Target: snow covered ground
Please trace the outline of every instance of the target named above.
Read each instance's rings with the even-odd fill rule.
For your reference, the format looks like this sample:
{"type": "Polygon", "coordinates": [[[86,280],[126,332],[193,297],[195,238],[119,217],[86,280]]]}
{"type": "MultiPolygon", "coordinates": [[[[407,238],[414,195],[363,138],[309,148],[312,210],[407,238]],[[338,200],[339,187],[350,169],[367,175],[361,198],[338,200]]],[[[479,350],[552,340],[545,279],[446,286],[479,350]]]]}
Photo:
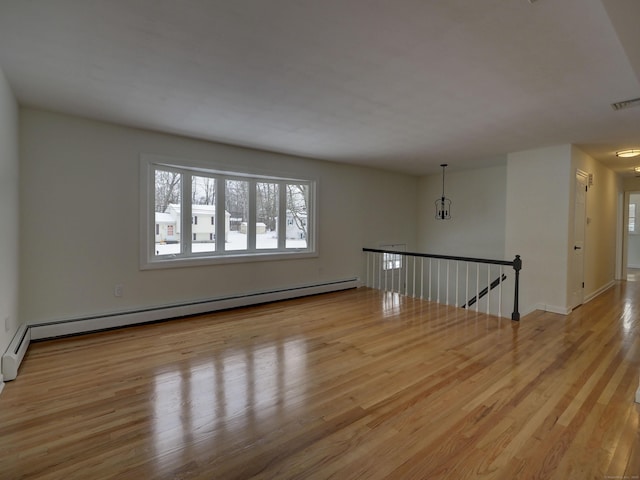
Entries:
{"type": "MultiPolygon", "coordinates": [[[[230,231],[228,234],[228,241],[225,245],[225,251],[239,251],[246,250],[247,242],[247,235],[236,231],[230,231]]],[[[256,235],[256,247],[259,249],[277,249],[277,238],[273,232],[269,232],[256,235]]],[[[167,255],[180,253],[180,244],[155,244],[156,255],[167,255]]],[[[215,243],[194,243],[192,246],[192,252],[211,252],[215,251],[215,243]]],[[[302,239],[286,239],[286,248],[307,248],[306,240],[302,239]]]]}

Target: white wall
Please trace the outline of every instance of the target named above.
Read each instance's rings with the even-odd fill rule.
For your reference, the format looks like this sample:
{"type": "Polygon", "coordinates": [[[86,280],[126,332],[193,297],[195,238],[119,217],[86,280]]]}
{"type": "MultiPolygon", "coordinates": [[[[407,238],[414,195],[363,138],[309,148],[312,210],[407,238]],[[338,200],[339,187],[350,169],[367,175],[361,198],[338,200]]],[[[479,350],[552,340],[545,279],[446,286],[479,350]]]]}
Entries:
{"type": "Polygon", "coordinates": [[[18,153],[18,107],[17,102],[1,69],[0,72],[0,354],[5,351],[18,327],[18,313],[19,295],[18,291],[19,277],[18,263],[19,249],[19,232],[18,153]],[[8,331],[4,326],[8,322],[8,331]]]}
{"type": "Polygon", "coordinates": [[[364,276],[363,247],[392,241],[406,243],[413,248],[416,243],[417,179],[410,176],[229,146],[129,128],[26,108],[21,113],[21,280],[21,319],[34,323],[212,298],[228,295],[364,276]],[[139,271],[139,157],[141,153],[151,153],[289,173],[314,176],[318,179],[319,217],[318,258],[143,271],[139,271]],[[124,284],[124,296],[117,298],[113,296],[114,284],[124,284]]]}
{"type": "MultiPolygon", "coordinates": [[[[611,170],[598,162],[573,145],[572,150],[572,171],[580,170],[593,175],[593,185],[588,189],[586,197],[586,207],[587,223],[585,228],[584,261],[584,296],[588,299],[611,284],[615,280],[616,242],[618,233],[617,216],[617,206],[618,198],[622,191],[622,183],[620,178],[611,170]]],[[[575,182],[571,181],[570,204],[573,205],[575,182]]],[[[573,243],[573,230],[569,231],[569,257],[573,243]]],[[[573,225],[573,207],[570,207],[569,225],[573,225]]],[[[571,285],[567,285],[569,296],[571,289],[571,285]]]]}
{"type": "Polygon", "coordinates": [[[443,221],[435,218],[435,201],[442,195],[442,174],[421,177],[419,182],[418,237],[419,250],[427,253],[509,260],[514,258],[504,258],[505,238],[506,165],[494,167],[445,173],[445,196],[452,200],[451,211],[451,219],[443,221]]]}
{"type": "Polygon", "coordinates": [[[523,269],[521,273],[521,287],[520,312],[524,315],[536,309],[567,313],[568,305],[567,289],[569,261],[568,255],[569,231],[570,185],[573,181],[571,170],[571,145],[564,145],[508,154],[507,163],[506,221],[505,238],[505,254],[508,258],[520,253],[523,261],[523,269]]]}

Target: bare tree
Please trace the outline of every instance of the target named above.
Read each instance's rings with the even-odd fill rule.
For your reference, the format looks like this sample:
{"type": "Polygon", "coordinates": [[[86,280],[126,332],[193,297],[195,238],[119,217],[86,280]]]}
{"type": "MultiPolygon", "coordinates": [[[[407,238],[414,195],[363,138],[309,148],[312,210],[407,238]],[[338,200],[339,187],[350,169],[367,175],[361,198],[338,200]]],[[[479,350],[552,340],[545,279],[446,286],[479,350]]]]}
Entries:
{"type": "Polygon", "coordinates": [[[179,203],[180,201],[181,184],[182,176],[180,173],[176,172],[160,170],[156,170],[155,175],[155,211],[161,213],[165,212],[169,204],[174,203],[179,203]]]}
{"type": "Polygon", "coordinates": [[[308,185],[304,184],[286,184],[287,192],[286,198],[287,200],[287,209],[291,214],[294,221],[298,229],[303,232],[305,238],[307,238],[307,226],[308,204],[308,185]]]}
{"type": "Polygon", "coordinates": [[[272,231],[276,230],[277,219],[278,215],[278,184],[262,182],[258,182],[256,185],[257,191],[257,217],[259,221],[264,222],[268,230],[272,231]]]}
{"type": "Polygon", "coordinates": [[[231,229],[236,230],[240,228],[240,223],[248,221],[249,204],[249,182],[242,180],[226,180],[225,193],[225,209],[230,213],[231,219],[231,229]]]}
{"type": "Polygon", "coordinates": [[[210,177],[192,176],[192,204],[201,205],[215,205],[215,179],[210,177]]]}

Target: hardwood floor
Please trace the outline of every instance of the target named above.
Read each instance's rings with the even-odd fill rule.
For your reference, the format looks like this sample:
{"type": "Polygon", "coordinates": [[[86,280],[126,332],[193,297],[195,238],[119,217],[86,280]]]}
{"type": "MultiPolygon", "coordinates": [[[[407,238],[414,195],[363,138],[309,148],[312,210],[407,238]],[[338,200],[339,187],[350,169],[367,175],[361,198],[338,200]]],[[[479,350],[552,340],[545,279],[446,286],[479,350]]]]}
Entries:
{"type": "Polygon", "coordinates": [[[32,478],[47,479],[245,479],[249,478],[350,479],[587,479],[640,478],[639,405],[633,403],[640,370],[640,282],[622,282],[568,316],[536,312],[516,322],[368,289],[352,290],[162,323],[32,344],[16,380],[8,384],[0,397],[0,477],[4,479],[32,478]]]}

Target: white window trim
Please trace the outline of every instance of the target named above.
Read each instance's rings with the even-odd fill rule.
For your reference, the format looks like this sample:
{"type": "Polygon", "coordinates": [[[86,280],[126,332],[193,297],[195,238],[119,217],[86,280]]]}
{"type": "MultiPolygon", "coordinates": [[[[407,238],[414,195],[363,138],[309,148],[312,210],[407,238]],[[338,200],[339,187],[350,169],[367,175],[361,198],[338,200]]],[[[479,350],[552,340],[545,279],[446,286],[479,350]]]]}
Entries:
{"type": "MultiPolygon", "coordinates": [[[[141,154],[140,161],[140,241],[139,255],[141,270],[237,263],[299,259],[318,257],[317,240],[317,188],[318,180],[307,176],[292,177],[286,174],[214,164],[204,163],[186,159],[152,154],[141,154]],[[195,173],[221,175],[256,181],[304,182],[309,184],[309,207],[307,222],[309,229],[306,249],[279,249],[239,251],[209,252],[201,254],[191,254],[189,241],[185,247],[185,257],[155,257],[155,180],[151,173],[156,166],[185,170],[195,173]]],[[[181,236],[186,239],[186,231],[191,232],[191,212],[182,212],[183,225],[181,236]]],[[[224,222],[216,222],[216,238],[224,237],[224,222]],[[222,237],[218,235],[221,228],[223,232],[222,237]]],[[[219,196],[218,213],[221,209],[224,213],[224,194],[219,196]]],[[[285,227],[285,216],[280,214],[279,227],[285,227]]],[[[281,189],[281,204],[287,205],[282,200],[285,189],[281,189]]],[[[184,191],[181,198],[190,198],[184,191]]],[[[279,232],[286,232],[286,228],[279,228],[279,232]]]]}

